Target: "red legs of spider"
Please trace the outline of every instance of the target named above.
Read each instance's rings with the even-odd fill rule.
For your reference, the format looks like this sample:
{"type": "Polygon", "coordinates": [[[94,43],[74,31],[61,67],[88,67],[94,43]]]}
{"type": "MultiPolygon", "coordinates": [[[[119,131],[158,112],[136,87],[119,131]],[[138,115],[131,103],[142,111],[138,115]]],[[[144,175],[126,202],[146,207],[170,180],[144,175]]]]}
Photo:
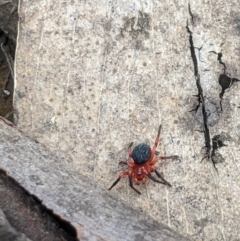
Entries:
{"type": "Polygon", "coordinates": [[[178,156],[156,157],[154,158],[156,150],[159,140],[161,128],[160,124],[158,131],[157,137],[156,137],[154,145],[152,149],[148,145],[143,143],[136,146],[132,152],[131,148],[133,144],[131,142],[128,148],[129,160],[128,162],[124,161],[119,162],[119,164],[127,165],[129,167],[129,171],[123,172],[120,173],[118,178],[112,185],[109,189],[110,190],[120,181],[123,176],[128,176],[129,178],[129,186],[139,194],[142,194],[133,186],[133,182],[138,185],[140,181],[145,184],[147,177],[148,177],[152,180],[159,183],[170,186],[171,188],[171,184],[165,180],[161,174],[157,171],[155,166],[154,165],[160,160],[164,160],[169,159],[178,158],[178,156]],[[157,179],[153,176],[152,177],[151,172],[155,172],[157,176],[161,179],[161,181],[157,179]]]}
{"type": "MultiPolygon", "coordinates": [[[[150,173],[146,175],[149,177],[149,178],[156,182],[164,184],[169,186],[172,187],[170,183],[165,180],[162,175],[158,172],[154,166],[152,166],[151,169],[152,173],[154,171],[159,178],[162,179],[163,182],[162,182],[158,180],[153,176],[150,173]]],[[[156,157],[152,162],[150,165],[154,165],[158,160],[164,160],[169,159],[178,158],[178,156],[170,156],[166,157],[156,157]]],[[[119,162],[119,164],[128,165],[128,163],[123,161],[119,162]]],[[[130,179],[130,176],[129,177],[130,179]]],[[[119,180],[120,182],[120,179],[119,180]]]]}

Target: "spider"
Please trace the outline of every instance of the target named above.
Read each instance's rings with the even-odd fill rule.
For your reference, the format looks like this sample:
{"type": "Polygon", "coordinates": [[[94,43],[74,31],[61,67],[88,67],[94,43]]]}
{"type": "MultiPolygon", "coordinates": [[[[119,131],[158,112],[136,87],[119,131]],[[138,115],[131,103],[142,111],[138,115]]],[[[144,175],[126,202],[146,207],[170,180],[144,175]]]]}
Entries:
{"type": "Polygon", "coordinates": [[[141,194],[141,192],[136,189],[133,185],[133,180],[136,185],[139,185],[140,180],[143,184],[146,182],[148,176],[151,180],[152,180],[156,182],[161,183],[170,187],[171,187],[171,184],[165,180],[161,174],[157,171],[155,166],[154,165],[160,160],[165,160],[167,159],[180,158],[176,155],[164,157],[155,157],[155,154],[156,150],[159,140],[161,128],[161,124],[159,127],[157,136],[155,140],[155,144],[151,150],[150,146],[144,143],[137,145],[131,152],[131,148],[133,144],[133,142],[131,142],[128,148],[129,162],[123,161],[119,162],[119,164],[127,165],[129,167],[129,171],[121,172],[116,180],[109,189],[110,190],[118,183],[123,176],[128,176],[129,178],[129,184],[131,188],[139,194],[141,194]],[[152,177],[151,172],[155,172],[157,176],[161,179],[161,181],[157,179],[153,176],[152,177]]]}

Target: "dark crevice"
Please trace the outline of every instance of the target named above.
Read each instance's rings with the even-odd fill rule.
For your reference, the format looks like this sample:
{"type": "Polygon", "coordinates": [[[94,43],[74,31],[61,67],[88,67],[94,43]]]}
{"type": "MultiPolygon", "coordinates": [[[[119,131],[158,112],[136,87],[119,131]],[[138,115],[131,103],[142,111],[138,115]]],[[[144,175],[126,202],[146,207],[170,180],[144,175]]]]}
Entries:
{"type": "Polygon", "coordinates": [[[221,140],[221,135],[215,135],[212,139],[212,144],[213,148],[212,152],[214,157],[215,155],[215,151],[220,148],[228,145],[224,144],[222,138],[221,140]]]}
{"type": "Polygon", "coordinates": [[[213,146],[212,154],[212,158],[213,158],[215,163],[223,162],[224,160],[224,159],[220,153],[217,153],[217,150],[225,146],[228,146],[223,142],[231,140],[231,137],[227,134],[223,132],[221,134],[217,135],[215,135],[212,139],[212,148],[213,146]]]}
{"type": "Polygon", "coordinates": [[[13,103],[14,81],[14,61],[16,45],[17,31],[18,13],[17,8],[18,4],[18,0],[11,0],[13,1],[8,1],[0,7],[0,67],[0,115],[13,122],[13,103]]]}
{"type": "Polygon", "coordinates": [[[225,75],[227,67],[226,66],[224,62],[222,61],[222,57],[223,55],[221,51],[218,53],[214,51],[209,51],[209,53],[213,53],[217,55],[218,56],[217,59],[222,66],[223,64],[224,69],[223,72],[225,75]]]}
{"type": "Polygon", "coordinates": [[[234,82],[236,82],[240,81],[240,80],[239,80],[235,78],[231,78],[228,74],[227,76],[226,70],[227,68],[225,64],[222,60],[222,58],[223,54],[220,52],[216,54],[218,55],[218,57],[217,59],[221,65],[223,65],[224,68],[223,73],[224,74],[220,74],[219,79],[219,83],[222,89],[219,95],[220,99],[220,104],[222,112],[223,110],[222,106],[223,96],[224,94],[226,89],[230,88],[234,82]]]}
{"type": "Polygon", "coordinates": [[[224,70],[224,75],[226,73],[226,69],[227,69],[225,64],[222,60],[222,57],[224,55],[220,52],[218,54],[218,58],[217,59],[222,66],[223,64],[224,70]]]}
{"type": "Polygon", "coordinates": [[[14,74],[13,65],[14,67],[13,61],[9,48],[9,42],[10,42],[8,37],[6,31],[4,31],[1,27],[0,30],[0,48],[4,57],[10,73],[12,80],[14,80],[14,74]]]}
{"type": "Polygon", "coordinates": [[[189,13],[191,17],[191,20],[193,26],[194,24],[194,17],[191,11],[190,2],[188,6],[189,13]]]}
{"type": "MultiPolygon", "coordinates": [[[[224,94],[226,89],[230,88],[235,82],[239,82],[240,80],[236,78],[231,78],[230,74],[227,74],[226,72],[227,68],[225,63],[222,60],[223,55],[221,51],[218,53],[214,51],[210,51],[210,53],[213,53],[217,55],[217,59],[222,66],[223,64],[223,74],[220,74],[219,79],[219,85],[220,85],[222,89],[219,95],[220,101],[221,112],[222,110],[223,112],[222,103],[224,94]]],[[[223,45],[222,43],[221,46],[223,45]]]]}
{"type": "Polygon", "coordinates": [[[222,106],[223,96],[224,94],[226,89],[230,88],[231,87],[233,83],[238,82],[240,81],[239,79],[233,78],[232,78],[224,73],[225,74],[220,74],[219,79],[219,83],[222,89],[219,95],[220,99],[220,104],[222,112],[223,110],[222,106]]]}
{"type": "MultiPolygon", "coordinates": [[[[212,158],[212,149],[211,142],[210,131],[208,127],[208,115],[206,111],[205,100],[203,93],[203,90],[201,84],[200,75],[198,69],[198,63],[195,51],[195,49],[193,41],[192,31],[189,29],[188,22],[186,27],[189,35],[190,50],[193,63],[194,67],[194,74],[198,91],[198,93],[196,96],[198,99],[198,104],[192,111],[198,112],[197,111],[198,109],[201,105],[201,109],[203,120],[203,130],[205,141],[206,153],[204,156],[202,160],[206,158],[207,158],[212,161],[214,168],[217,170],[215,163],[212,158]]],[[[189,5],[189,13],[191,17],[192,19],[193,17],[193,16],[191,12],[190,3],[189,5]]]]}
{"type": "Polygon", "coordinates": [[[1,187],[6,187],[0,189],[0,193],[2,197],[0,200],[0,207],[3,211],[7,217],[9,221],[19,232],[24,233],[31,239],[32,233],[35,233],[35,240],[48,240],[55,241],[59,240],[70,241],[78,241],[77,236],[77,232],[74,226],[69,222],[63,219],[45,206],[43,205],[41,200],[36,196],[31,194],[25,189],[15,180],[11,177],[7,175],[6,171],[0,168],[0,181],[1,187]],[[4,204],[7,203],[7,206],[4,204]]]}

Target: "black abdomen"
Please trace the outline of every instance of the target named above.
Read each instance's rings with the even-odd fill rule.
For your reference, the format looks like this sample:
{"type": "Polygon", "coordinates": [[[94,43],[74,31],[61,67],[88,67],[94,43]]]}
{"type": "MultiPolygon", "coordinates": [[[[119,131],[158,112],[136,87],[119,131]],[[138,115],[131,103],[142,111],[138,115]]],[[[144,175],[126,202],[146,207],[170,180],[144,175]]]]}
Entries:
{"type": "Polygon", "coordinates": [[[148,161],[151,155],[151,149],[149,145],[143,143],[138,145],[133,149],[131,156],[133,159],[135,164],[143,164],[148,161]]]}

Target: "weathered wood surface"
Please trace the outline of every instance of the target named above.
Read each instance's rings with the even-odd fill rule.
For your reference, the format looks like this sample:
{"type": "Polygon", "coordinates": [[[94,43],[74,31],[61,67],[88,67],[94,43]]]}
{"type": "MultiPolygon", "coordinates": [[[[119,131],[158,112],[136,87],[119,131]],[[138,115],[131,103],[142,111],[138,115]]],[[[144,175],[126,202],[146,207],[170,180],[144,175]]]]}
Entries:
{"type": "Polygon", "coordinates": [[[45,144],[50,150],[78,172],[87,176],[106,189],[110,186],[122,169],[118,162],[126,159],[126,148],[132,140],[136,144],[143,141],[152,145],[159,125],[163,124],[159,149],[161,155],[179,155],[182,161],[170,160],[157,164],[167,180],[173,185],[169,188],[149,181],[144,185],[137,188],[143,193],[140,197],[129,188],[127,179],[122,180],[111,192],[126,201],[132,206],[150,214],[153,218],[190,237],[194,240],[238,240],[240,224],[239,182],[240,131],[239,124],[240,114],[239,110],[240,48],[239,1],[177,1],[173,2],[135,0],[107,1],[69,1],[39,0],[29,1],[23,0],[20,5],[21,20],[19,26],[19,37],[16,61],[17,76],[15,98],[16,124],[32,137],[45,144]],[[202,149],[206,144],[216,164],[217,173],[210,160],[201,161],[205,154],[202,149]],[[199,104],[199,100],[205,104],[209,110],[205,113],[205,124],[203,126],[202,103],[196,112],[189,112],[199,104]],[[221,147],[222,142],[227,145],[214,151],[217,142],[221,147]],[[219,94],[223,95],[221,111],[219,94]],[[219,85],[219,78],[221,74],[225,74],[219,85]],[[213,142],[217,137],[222,140],[213,142]],[[200,87],[196,82],[200,80],[200,87]]]}
{"type": "Polygon", "coordinates": [[[76,228],[79,240],[84,241],[98,240],[115,241],[125,240],[128,241],[139,240],[154,241],[185,241],[190,240],[178,234],[165,225],[159,223],[151,218],[148,214],[132,208],[118,198],[110,195],[108,191],[99,187],[91,180],[78,173],[73,167],[69,166],[65,160],[58,159],[43,146],[30,139],[14,128],[5,124],[0,118],[0,168],[4,170],[29,192],[41,200],[43,204],[63,219],[70,222],[76,228]]]}

